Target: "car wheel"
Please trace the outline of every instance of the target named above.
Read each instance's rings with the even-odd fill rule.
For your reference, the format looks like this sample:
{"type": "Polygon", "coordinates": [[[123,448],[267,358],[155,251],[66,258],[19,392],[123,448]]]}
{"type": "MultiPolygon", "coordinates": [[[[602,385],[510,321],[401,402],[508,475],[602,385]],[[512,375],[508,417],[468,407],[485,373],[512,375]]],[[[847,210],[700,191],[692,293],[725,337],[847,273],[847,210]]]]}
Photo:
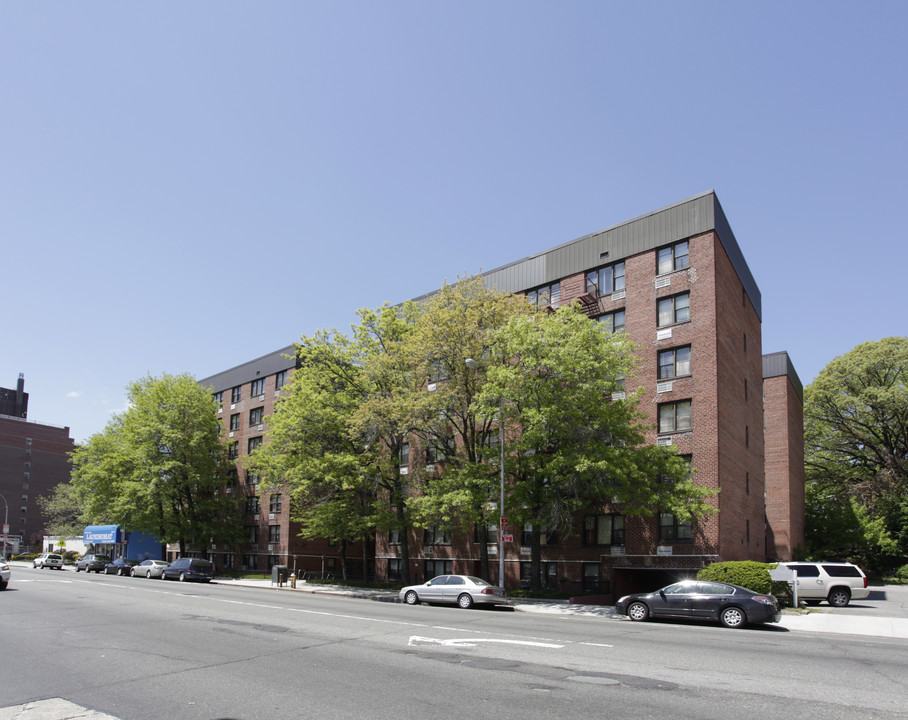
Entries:
{"type": "Polygon", "coordinates": [[[412,590],[406,593],[405,598],[405,602],[410,605],[415,605],[419,603],[419,599],[417,593],[412,590]]]}
{"type": "Polygon", "coordinates": [[[181,582],[185,582],[186,580],[186,578],[185,573],[181,572],[180,571],[179,577],[179,581],[181,582]]]}
{"type": "Polygon", "coordinates": [[[648,619],[649,615],[649,608],[643,603],[639,602],[635,602],[630,604],[627,609],[627,614],[630,619],[634,621],[643,621],[648,619]]]}
{"type": "Polygon", "coordinates": [[[8,583],[6,582],[0,582],[0,591],[6,590],[8,583]]]}
{"type": "Polygon", "coordinates": [[[77,565],[75,569],[75,570],[77,573],[81,571],[79,566],[77,565]]]}
{"type": "Polygon", "coordinates": [[[151,577],[151,572],[152,571],[148,570],[145,575],[146,579],[150,579],[151,577]]]}
{"type": "Polygon", "coordinates": [[[828,597],[828,601],[831,606],[838,607],[844,607],[848,605],[850,601],[850,590],[843,588],[835,588],[830,593],[828,597]]]}
{"type": "Polygon", "coordinates": [[[472,607],[474,603],[472,597],[467,593],[463,593],[458,597],[457,602],[458,606],[463,609],[468,609],[472,607]]]}
{"type": "Polygon", "coordinates": [[[720,614],[720,623],[727,628],[739,628],[746,625],[746,615],[739,607],[729,607],[722,610],[720,614]]]}

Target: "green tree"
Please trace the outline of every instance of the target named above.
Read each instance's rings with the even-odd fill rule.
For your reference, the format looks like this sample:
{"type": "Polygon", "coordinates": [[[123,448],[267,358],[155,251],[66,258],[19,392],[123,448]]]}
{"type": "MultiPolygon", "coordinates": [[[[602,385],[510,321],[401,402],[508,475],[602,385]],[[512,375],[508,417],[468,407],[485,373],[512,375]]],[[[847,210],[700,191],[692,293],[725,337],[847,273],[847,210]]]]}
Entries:
{"type": "Polygon", "coordinates": [[[424,379],[427,389],[410,395],[411,437],[419,439],[419,451],[425,460],[414,465],[414,480],[419,480],[420,493],[410,499],[416,524],[423,527],[434,526],[465,532],[477,531],[482,576],[490,580],[488,548],[491,528],[498,525],[499,462],[497,415],[478,415],[474,402],[485,376],[483,369],[493,360],[491,331],[503,326],[514,316],[534,312],[522,297],[486,288],[479,277],[470,277],[445,285],[425,303],[403,350],[417,377],[424,379]],[[469,358],[477,369],[467,365],[469,358]]]}
{"type": "Polygon", "coordinates": [[[266,483],[287,487],[294,501],[293,512],[305,536],[331,538],[343,542],[362,539],[365,551],[376,528],[399,533],[404,579],[409,583],[409,547],[411,479],[400,471],[402,451],[409,441],[408,398],[419,384],[400,349],[404,340],[412,331],[418,307],[409,303],[397,309],[386,305],[378,310],[359,310],[360,321],[349,337],[335,331],[323,331],[301,339],[296,349],[300,365],[270,420],[269,442],[253,455],[251,463],[264,471],[266,483]]]}
{"type": "Polygon", "coordinates": [[[908,337],[891,337],[860,345],[829,363],[805,391],[805,466],[807,481],[807,527],[811,553],[840,555],[848,549],[857,554],[865,554],[865,564],[878,567],[888,555],[908,556],[908,389],[908,337]]]}
{"type": "Polygon", "coordinates": [[[75,486],[70,482],[64,482],[54,487],[49,494],[38,497],[37,501],[42,513],[47,520],[45,526],[47,534],[67,538],[82,535],[84,528],[87,523],[85,519],[85,503],[77,496],[75,486]]]}
{"type": "Polygon", "coordinates": [[[505,417],[509,487],[505,514],[519,525],[531,525],[531,590],[540,588],[540,543],[542,532],[573,534],[575,522],[585,514],[610,503],[618,503],[628,515],[651,515],[658,511],[671,512],[685,521],[714,511],[705,499],[712,493],[693,484],[687,464],[670,449],[646,444],[642,413],[637,409],[638,393],[629,393],[626,399],[612,401],[613,392],[623,387],[623,379],[630,376],[636,363],[635,348],[624,333],[611,334],[572,305],[560,308],[557,312],[514,316],[500,329],[493,332],[492,352],[498,356],[488,365],[487,380],[477,400],[481,415],[494,418],[500,411],[505,417]]]}
{"type": "Polygon", "coordinates": [[[95,522],[115,523],[159,537],[165,543],[179,543],[181,555],[190,547],[204,550],[213,542],[230,544],[239,540],[239,510],[236,500],[220,493],[227,467],[214,400],[208,390],[199,386],[190,375],[164,375],[160,378],[146,377],[130,384],[127,394],[129,409],[112,419],[106,428],[72,453],[73,470],[72,481],[76,495],[85,505],[85,516],[95,522]]]}

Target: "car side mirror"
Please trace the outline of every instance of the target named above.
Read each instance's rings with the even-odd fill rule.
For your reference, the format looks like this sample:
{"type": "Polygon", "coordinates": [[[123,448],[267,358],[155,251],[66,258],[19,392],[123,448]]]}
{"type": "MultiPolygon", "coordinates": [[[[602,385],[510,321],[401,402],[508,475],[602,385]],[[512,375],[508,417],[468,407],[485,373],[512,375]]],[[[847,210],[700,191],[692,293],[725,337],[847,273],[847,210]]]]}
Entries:
{"type": "Polygon", "coordinates": [[[660,589],[659,593],[662,598],[664,599],[666,594],[665,594],[664,590],[662,590],[660,589]]]}

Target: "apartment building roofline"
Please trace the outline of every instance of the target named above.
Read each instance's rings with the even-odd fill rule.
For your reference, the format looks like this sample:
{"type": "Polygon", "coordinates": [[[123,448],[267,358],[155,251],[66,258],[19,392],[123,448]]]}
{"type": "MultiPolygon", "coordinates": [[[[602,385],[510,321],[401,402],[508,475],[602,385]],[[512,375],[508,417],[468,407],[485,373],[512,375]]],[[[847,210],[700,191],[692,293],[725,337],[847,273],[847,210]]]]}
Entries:
{"type": "MultiPolygon", "coordinates": [[[[562,278],[683,240],[710,231],[715,231],[760,319],[762,319],[761,294],[742,253],[714,190],[711,190],[621,223],[561,244],[546,250],[482,273],[486,286],[506,292],[514,293],[557,281],[562,278]]],[[[414,300],[418,302],[432,296],[434,291],[414,300]]]]}
{"type": "Polygon", "coordinates": [[[803,402],[803,385],[786,351],[781,351],[773,353],[767,354],[762,356],[763,379],[782,376],[787,376],[798,395],[799,399],[803,402]]]}
{"type": "Polygon", "coordinates": [[[251,378],[269,376],[286,369],[295,368],[297,364],[295,359],[296,345],[290,345],[224,371],[197,381],[200,386],[211,388],[215,391],[219,391],[249,382],[251,378]]]}

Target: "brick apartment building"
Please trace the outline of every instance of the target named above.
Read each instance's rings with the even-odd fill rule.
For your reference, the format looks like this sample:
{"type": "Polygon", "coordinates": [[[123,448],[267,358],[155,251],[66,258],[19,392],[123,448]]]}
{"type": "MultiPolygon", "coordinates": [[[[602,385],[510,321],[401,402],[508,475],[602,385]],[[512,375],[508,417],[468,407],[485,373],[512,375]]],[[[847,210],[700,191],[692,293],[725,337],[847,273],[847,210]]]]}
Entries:
{"type": "MultiPolygon", "coordinates": [[[[802,387],[786,352],[762,356],[761,294],[714,192],[710,191],[626,222],[484,273],[483,279],[491,288],[526,294],[530,302],[553,307],[578,300],[588,315],[615,331],[625,331],[640,348],[641,367],[626,385],[645,389],[640,408],[652,419],[651,443],[674,446],[695,468],[695,482],[716,490],[717,515],[686,524],[654,507],[651,518],[627,517],[620,506],[603,507],[600,514],[580,520],[580,537],[544,536],[542,582],[549,588],[607,596],[656,586],[718,560],[790,559],[804,537],[802,387]]],[[[199,382],[222,396],[225,427],[235,454],[243,455],[265,438],[256,413],[270,414],[279,386],[293,370],[292,346],[199,382]]],[[[411,537],[411,576],[427,578],[444,571],[478,574],[479,549],[473,538],[440,532],[411,537]]],[[[285,504],[273,519],[249,512],[250,539],[260,548],[243,556],[259,562],[289,564],[301,548],[285,504]]],[[[504,544],[506,586],[529,584],[529,548],[519,529],[511,528],[515,541],[504,544]]],[[[379,577],[395,581],[401,571],[397,545],[383,532],[376,538],[375,571],[379,577]]],[[[237,493],[255,499],[255,478],[237,477],[237,493]]],[[[325,544],[311,560],[332,556],[325,544]]]]}
{"type": "Polygon", "coordinates": [[[27,420],[28,394],[24,390],[24,376],[20,374],[16,389],[0,388],[0,504],[0,522],[8,518],[7,547],[0,549],[0,555],[21,551],[22,546],[36,545],[40,548],[45,529],[45,520],[36,501],[37,496],[49,494],[57,484],[70,481],[69,453],[75,448],[69,428],[38,423],[27,420]]]}

